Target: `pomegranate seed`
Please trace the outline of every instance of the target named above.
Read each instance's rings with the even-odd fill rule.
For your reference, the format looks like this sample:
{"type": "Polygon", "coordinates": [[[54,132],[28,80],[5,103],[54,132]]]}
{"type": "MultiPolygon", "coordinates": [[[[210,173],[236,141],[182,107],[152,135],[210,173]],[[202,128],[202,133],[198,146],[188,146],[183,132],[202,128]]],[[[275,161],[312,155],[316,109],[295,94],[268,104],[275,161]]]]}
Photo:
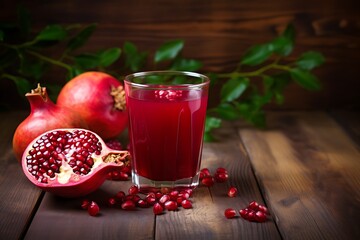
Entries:
{"type": "Polygon", "coordinates": [[[149,206],[147,202],[145,200],[141,199],[140,198],[137,202],[137,206],[142,207],[140,208],[145,208],[149,206]]]}
{"type": "Polygon", "coordinates": [[[99,213],[100,209],[96,202],[92,201],[91,202],[88,207],[87,209],[90,216],[97,216],[99,213]]]}
{"type": "Polygon", "coordinates": [[[161,204],[157,203],[155,203],[153,207],[153,213],[156,215],[158,215],[164,212],[162,211],[164,210],[161,204]]]}
{"type": "Polygon", "coordinates": [[[136,207],[134,202],[130,200],[126,200],[125,202],[121,204],[121,208],[124,210],[134,210],[136,207]]]}
{"type": "Polygon", "coordinates": [[[172,191],[169,193],[170,199],[175,201],[177,198],[179,194],[179,192],[175,190],[173,191],[172,191]]]}
{"type": "Polygon", "coordinates": [[[255,220],[258,222],[265,222],[267,218],[265,213],[261,211],[257,211],[255,214],[255,220]]]}
{"type": "Polygon", "coordinates": [[[227,178],[229,178],[227,173],[220,173],[222,172],[218,173],[219,172],[215,173],[214,177],[216,182],[220,183],[225,182],[229,179],[227,178]]]}
{"type": "Polygon", "coordinates": [[[178,197],[176,200],[178,206],[181,206],[182,205],[182,201],[185,200],[183,197],[178,197]]]}
{"type": "Polygon", "coordinates": [[[261,211],[266,214],[269,214],[267,207],[263,206],[265,205],[260,205],[259,203],[258,210],[261,211]]]}
{"type": "Polygon", "coordinates": [[[115,197],[118,201],[123,202],[125,198],[126,194],[122,191],[119,191],[115,196],[115,197]]]}
{"type": "Polygon", "coordinates": [[[170,196],[166,194],[164,195],[159,199],[159,203],[163,205],[168,201],[170,200],[170,196]]]}
{"type": "Polygon", "coordinates": [[[33,145],[31,150],[27,152],[27,163],[29,171],[39,182],[48,183],[49,179],[54,177],[56,173],[60,173],[60,167],[62,164],[63,159],[68,159],[68,165],[72,168],[74,173],[80,175],[87,175],[93,166],[94,162],[92,158],[92,153],[99,155],[101,154],[102,148],[98,138],[93,133],[82,130],[76,130],[72,131],[53,131],[48,133],[37,139],[33,145]],[[83,154],[84,151],[88,154],[83,154]]]}
{"type": "Polygon", "coordinates": [[[185,209],[189,209],[192,208],[192,202],[190,200],[186,199],[181,202],[181,206],[185,209]]]}
{"type": "Polygon", "coordinates": [[[229,208],[225,210],[224,214],[226,218],[231,219],[229,218],[234,218],[236,215],[236,213],[235,209],[229,208]]]}
{"type": "Polygon", "coordinates": [[[152,196],[149,196],[149,195],[145,197],[145,201],[149,204],[147,205],[154,205],[156,202],[156,198],[152,196]]]}
{"type": "Polygon", "coordinates": [[[90,205],[90,201],[86,199],[83,200],[81,205],[82,209],[86,209],[84,210],[88,209],[89,205],[90,205]]]}
{"type": "Polygon", "coordinates": [[[169,211],[174,211],[178,209],[177,203],[174,201],[170,200],[166,202],[165,201],[164,207],[169,211]]]}
{"type": "Polygon", "coordinates": [[[216,173],[227,173],[227,170],[225,168],[221,167],[220,167],[216,169],[216,173]]]}
{"type": "Polygon", "coordinates": [[[114,207],[116,204],[117,203],[115,198],[114,197],[110,197],[108,200],[108,204],[110,207],[114,207]]]}
{"type": "Polygon", "coordinates": [[[204,178],[206,176],[211,176],[210,170],[208,168],[204,168],[200,170],[201,171],[199,172],[204,174],[204,178]]]}
{"type": "Polygon", "coordinates": [[[255,221],[255,211],[251,210],[249,210],[249,212],[247,214],[245,219],[249,220],[250,221],[255,221]]]}
{"type": "Polygon", "coordinates": [[[156,192],[155,195],[156,199],[159,199],[164,195],[160,192],[156,192]]]}
{"type": "Polygon", "coordinates": [[[232,187],[229,188],[227,195],[230,197],[235,197],[236,196],[238,192],[237,188],[232,186],[232,187]]]}
{"type": "Polygon", "coordinates": [[[211,176],[205,176],[201,181],[202,184],[208,187],[210,187],[214,185],[214,178],[211,176]]]}
{"type": "Polygon", "coordinates": [[[191,197],[193,192],[193,189],[189,189],[191,188],[183,190],[189,194],[189,197],[191,197]]]}
{"type": "Polygon", "coordinates": [[[190,198],[190,194],[188,192],[182,191],[183,192],[179,193],[178,197],[180,197],[186,199],[190,198]]]}
{"type": "Polygon", "coordinates": [[[129,188],[128,192],[130,195],[134,195],[138,193],[139,193],[139,189],[138,186],[134,185],[133,185],[129,188]]]}
{"type": "Polygon", "coordinates": [[[117,150],[122,150],[122,144],[116,139],[113,139],[106,141],[106,144],[109,148],[117,150]]]}
{"type": "Polygon", "coordinates": [[[166,194],[170,192],[172,190],[170,188],[166,187],[162,187],[160,190],[160,191],[162,194],[166,194]]]}
{"type": "Polygon", "coordinates": [[[258,210],[259,204],[255,201],[253,201],[249,203],[248,208],[253,210],[256,211],[258,210]]]}
{"type": "Polygon", "coordinates": [[[239,213],[241,217],[245,219],[247,214],[248,214],[248,210],[246,209],[242,209],[238,211],[240,212],[239,213]]]}

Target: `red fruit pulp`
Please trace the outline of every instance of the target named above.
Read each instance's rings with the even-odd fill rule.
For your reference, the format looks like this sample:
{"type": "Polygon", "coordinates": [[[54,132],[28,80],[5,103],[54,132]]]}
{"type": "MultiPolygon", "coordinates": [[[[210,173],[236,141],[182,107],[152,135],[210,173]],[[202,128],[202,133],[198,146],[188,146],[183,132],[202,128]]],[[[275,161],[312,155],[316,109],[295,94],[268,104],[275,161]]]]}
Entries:
{"type": "Polygon", "coordinates": [[[127,102],[129,114],[131,146],[131,153],[133,158],[132,167],[137,175],[156,181],[172,181],[194,177],[199,170],[201,153],[203,141],[204,124],[207,102],[207,96],[203,95],[197,90],[191,90],[183,91],[175,97],[159,97],[158,93],[154,90],[138,90],[131,95],[127,97],[127,102]]]}
{"type": "Polygon", "coordinates": [[[56,129],[44,133],[33,140],[28,146],[24,152],[22,159],[22,165],[23,171],[27,177],[33,184],[42,189],[64,197],[76,197],[85,195],[97,189],[106,179],[108,172],[121,168],[124,164],[128,155],[128,151],[120,151],[107,148],[105,144],[101,138],[93,132],[83,129],[56,129]]]}

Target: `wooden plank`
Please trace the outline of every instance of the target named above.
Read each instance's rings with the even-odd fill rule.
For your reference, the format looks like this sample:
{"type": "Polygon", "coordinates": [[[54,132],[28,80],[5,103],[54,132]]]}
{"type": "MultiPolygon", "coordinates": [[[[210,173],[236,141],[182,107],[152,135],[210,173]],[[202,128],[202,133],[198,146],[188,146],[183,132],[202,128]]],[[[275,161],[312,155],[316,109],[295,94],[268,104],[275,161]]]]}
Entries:
{"type": "Polygon", "coordinates": [[[360,197],[360,155],[357,146],[348,136],[338,124],[326,114],[321,112],[295,112],[293,113],[269,113],[268,118],[269,128],[263,131],[243,126],[239,128],[239,133],[249,154],[255,173],[263,190],[268,203],[274,214],[281,233],[284,239],[360,239],[359,221],[360,207],[359,201],[360,197]]]}
{"type": "Polygon", "coordinates": [[[25,118],[27,114],[23,112],[13,112],[9,113],[0,113],[0,143],[0,195],[0,211],[1,215],[0,220],[0,239],[20,239],[27,226],[28,222],[31,220],[32,212],[36,205],[41,193],[41,191],[34,187],[28,180],[23,173],[21,167],[12,151],[12,140],[13,134],[18,124],[25,118]]]}
{"type": "Polygon", "coordinates": [[[360,126],[359,122],[360,116],[360,112],[348,111],[343,111],[345,110],[339,111],[340,110],[336,111],[331,111],[330,114],[344,129],[347,132],[354,142],[356,142],[359,148],[360,148],[360,126]]]}
{"type": "Polygon", "coordinates": [[[255,200],[263,204],[262,197],[253,174],[248,157],[243,149],[234,127],[229,126],[225,126],[217,132],[218,142],[204,144],[202,167],[208,167],[212,173],[218,167],[225,167],[229,172],[229,181],[225,183],[217,183],[212,187],[208,188],[201,186],[195,190],[193,199],[194,203],[192,210],[186,210],[182,209],[176,212],[171,212],[157,217],[156,222],[156,235],[155,239],[281,239],[274,223],[271,218],[266,223],[259,223],[249,222],[239,217],[234,219],[226,219],[223,211],[227,208],[233,208],[238,210],[247,206],[249,202],[255,200]],[[234,198],[229,198],[226,194],[230,185],[238,187],[239,192],[238,196],[234,198]]]}
{"type": "Polygon", "coordinates": [[[119,208],[108,207],[106,202],[108,198],[114,195],[119,191],[127,191],[132,182],[128,181],[124,182],[110,181],[106,181],[97,191],[83,198],[68,199],[57,197],[47,192],[26,234],[25,239],[82,239],[153,239],[155,219],[151,208],[143,209],[138,208],[136,211],[126,211],[119,208]],[[96,217],[90,216],[87,212],[81,208],[81,203],[84,198],[96,201],[100,207],[100,215],[96,217]]]}

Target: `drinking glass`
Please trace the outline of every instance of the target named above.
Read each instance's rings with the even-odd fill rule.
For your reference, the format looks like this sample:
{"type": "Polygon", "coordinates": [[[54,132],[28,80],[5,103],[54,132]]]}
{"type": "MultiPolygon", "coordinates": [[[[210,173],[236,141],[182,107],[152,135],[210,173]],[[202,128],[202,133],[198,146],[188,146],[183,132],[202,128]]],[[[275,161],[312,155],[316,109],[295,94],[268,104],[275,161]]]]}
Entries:
{"type": "Polygon", "coordinates": [[[124,81],[129,121],[130,152],[132,157],[132,181],[142,190],[151,190],[165,188],[175,189],[180,188],[194,188],[198,185],[203,143],[203,138],[209,87],[209,77],[198,73],[177,71],[151,71],[136,73],[126,76],[124,81]]]}

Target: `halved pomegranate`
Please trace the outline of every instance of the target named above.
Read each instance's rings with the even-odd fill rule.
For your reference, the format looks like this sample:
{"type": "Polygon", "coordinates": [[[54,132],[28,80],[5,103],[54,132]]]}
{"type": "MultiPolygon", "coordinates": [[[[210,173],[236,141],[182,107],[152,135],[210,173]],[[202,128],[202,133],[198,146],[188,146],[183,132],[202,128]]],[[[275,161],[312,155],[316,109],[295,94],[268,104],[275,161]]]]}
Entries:
{"type": "Polygon", "coordinates": [[[68,129],[57,129],[46,132],[37,137],[28,145],[22,157],[22,165],[23,171],[27,177],[33,184],[42,189],[64,197],[76,197],[85,195],[99,188],[106,179],[108,173],[116,169],[120,169],[127,165],[129,155],[128,151],[121,151],[108,148],[104,142],[98,135],[91,131],[77,128],[72,128],[68,129]]]}

